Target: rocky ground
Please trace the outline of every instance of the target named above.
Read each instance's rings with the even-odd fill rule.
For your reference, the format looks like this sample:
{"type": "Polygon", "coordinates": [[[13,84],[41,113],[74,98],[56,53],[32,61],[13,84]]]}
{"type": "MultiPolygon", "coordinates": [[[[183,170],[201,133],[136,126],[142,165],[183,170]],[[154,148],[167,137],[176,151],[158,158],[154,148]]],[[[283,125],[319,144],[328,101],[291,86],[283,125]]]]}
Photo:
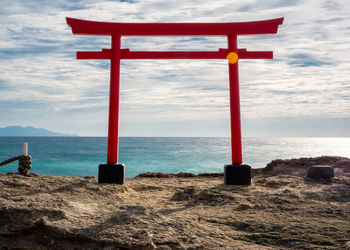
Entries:
{"type": "Polygon", "coordinates": [[[40,176],[26,177],[16,174],[0,175],[0,248],[5,249],[130,249],[313,249],[350,249],[350,159],[338,157],[319,157],[288,160],[277,160],[268,164],[266,168],[253,171],[253,182],[251,186],[224,186],[222,174],[195,176],[191,174],[172,175],[157,173],[150,173],[126,180],[126,185],[98,184],[95,178],[40,176]],[[333,182],[305,180],[306,168],[316,164],[327,164],[335,167],[335,177],[333,182]]]}

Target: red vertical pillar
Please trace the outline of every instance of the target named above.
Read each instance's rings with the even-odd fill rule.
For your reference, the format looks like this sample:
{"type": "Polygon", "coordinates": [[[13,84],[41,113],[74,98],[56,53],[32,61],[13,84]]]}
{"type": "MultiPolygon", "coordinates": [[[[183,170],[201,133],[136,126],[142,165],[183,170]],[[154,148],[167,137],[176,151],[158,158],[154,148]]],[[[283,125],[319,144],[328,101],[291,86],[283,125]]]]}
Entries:
{"type": "MultiPolygon", "coordinates": [[[[229,62],[229,72],[230,106],[230,112],[231,134],[231,144],[232,160],[232,164],[242,164],[242,156],[241,133],[240,109],[239,86],[238,63],[238,60],[234,63],[229,62]]],[[[237,52],[237,35],[236,34],[232,35],[228,35],[228,48],[229,52],[237,52]]]]}
{"type": "Polygon", "coordinates": [[[110,86],[109,109],[109,117],[108,136],[107,159],[107,164],[114,164],[118,163],[118,141],[119,119],[119,112],[120,78],[120,69],[121,49],[120,51],[121,45],[121,35],[117,34],[113,34],[111,38],[112,39],[111,43],[111,47],[110,80],[110,86]]]}

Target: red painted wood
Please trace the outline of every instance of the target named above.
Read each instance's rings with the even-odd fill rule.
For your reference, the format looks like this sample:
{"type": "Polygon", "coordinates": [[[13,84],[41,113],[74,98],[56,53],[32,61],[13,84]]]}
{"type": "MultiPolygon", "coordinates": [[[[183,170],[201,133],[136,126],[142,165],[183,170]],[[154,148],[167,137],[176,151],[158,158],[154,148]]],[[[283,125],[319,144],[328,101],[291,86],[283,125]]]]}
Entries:
{"type": "Polygon", "coordinates": [[[277,33],[278,26],[283,23],[284,18],[280,18],[262,21],[227,23],[126,23],[104,22],[90,21],[66,17],[67,24],[72,28],[73,34],[88,35],[106,35],[119,34],[123,36],[215,36],[235,34],[240,35],[274,34],[277,33]]]}
{"type": "Polygon", "coordinates": [[[76,59],[111,59],[111,50],[107,50],[109,51],[78,51],[76,54],[76,59]]]}
{"type": "MultiPolygon", "coordinates": [[[[229,53],[229,49],[219,49],[219,51],[131,51],[128,49],[121,49],[121,59],[226,59],[227,54],[229,53]]],[[[237,54],[239,55],[239,59],[273,59],[273,51],[247,51],[244,49],[238,49],[237,54]]],[[[104,49],[101,51],[77,51],[77,59],[111,59],[111,53],[109,49],[104,49]]]]}
{"type": "Polygon", "coordinates": [[[130,51],[127,49],[123,49],[122,52],[122,59],[224,59],[226,58],[227,52],[223,51],[130,51]]]}
{"type": "Polygon", "coordinates": [[[271,51],[248,51],[245,49],[238,49],[237,52],[239,59],[273,59],[273,52],[271,51]]]}
{"type": "MultiPolygon", "coordinates": [[[[238,60],[237,62],[233,64],[229,63],[229,79],[230,101],[230,112],[231,134],[231,144],[232,164],[242,164],[242,156],[241,133],[240,109],[239,85],[238,64],[238,60]]],[[[229,35],[228,38],[228,44],[229,52],[235,52],[237,49],[237,35],[229,35]]]]}
{"type": "Polygon", "coordinates": [[[113,164],[118,163],[118,146],[119,118],[119,114],[120,80],[120,62],[121,54],[120,50],[121,44],[121,35],[113,35],[112,38],[111,61],[110,70],[110,86],[109,109],[109,116],[108,137],[107,160],[107,164],[113,164]]]}
{"type": "MultiPolygon", "coordinates": [[[[109,122],[107,162],[113,164],[118,162],[119,89],[120,89],[120,59],[225,59],[229,52],[233,52],[237,53],[239,59],[273,59],[273,52],[269,51],[248,51],[245,49],[237,49],[237,35],[248,35],[271,34],[277,33],[278,26],[283,23],[283,18],[252,22],[232,23],[116,23],[89,21],[71,18],[66,18],[67,24],[71,27],[73,34],[88,35],[105,35],[112,36],[112,49],[102,49],[102,51],[81,51],[77,52],[77,59],[111,59],[109,122]],[[228,40],[228,49],[220,49],[217,51],[131,51],[128,49],[120,49],[121,45],[121,36],[220,36],[222,35],[227,36],[228,40]]],[[[241,126],[240,117],[239,83],[238,70],[238,61],[229,65],[230,111],[232,164],[242,164],[241,126]]]]}

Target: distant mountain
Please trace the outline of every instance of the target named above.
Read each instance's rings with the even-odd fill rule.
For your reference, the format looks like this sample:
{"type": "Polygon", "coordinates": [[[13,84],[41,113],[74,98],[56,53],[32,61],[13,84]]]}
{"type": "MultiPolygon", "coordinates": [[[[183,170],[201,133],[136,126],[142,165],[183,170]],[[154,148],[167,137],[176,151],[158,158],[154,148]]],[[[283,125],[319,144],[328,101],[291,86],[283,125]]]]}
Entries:
{"type": "Polygon", "coordinates": [[[0,128],[0,136],[75,136],[77,135],[64,134],[55,132],[42,128],[35,128],[31,126],[26,127],[18,126],[8,126],[10,127],[0,128]]]}

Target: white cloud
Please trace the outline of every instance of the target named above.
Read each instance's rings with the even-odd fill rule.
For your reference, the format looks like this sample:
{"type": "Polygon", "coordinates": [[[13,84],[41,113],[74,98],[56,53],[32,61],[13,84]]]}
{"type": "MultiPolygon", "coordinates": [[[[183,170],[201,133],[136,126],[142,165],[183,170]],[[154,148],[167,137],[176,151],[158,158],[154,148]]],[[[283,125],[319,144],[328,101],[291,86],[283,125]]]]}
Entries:
{"type": "MultiPolygon", "coordinates": [[[[302,117],[329,118],[350,118],[350,73],[349,68],[350,60],[347,52],[350,48],[350,8],[345,1],[308,0],[290,1],[283,0],[269,1],[255,0],[243,1],[199,1],[195,0],[114,2],[110,1],[33,1],[4,1],[0,16],[2,23],[0,27],[0,100],[2,117],[8,117],[0,121],[0,127],[16,123],[44,126],[58,131],[81,134],[106,134],[109,87],[109,61],[77,61],[74,53],[78,50],[98,50],[109,47],[110,39],[106,37],[73,36],[65,21],[66,16],[91,20],[122,22],[228,22],[269,19],[284,16],[285,20],[277,35],[239,37],[239,47],[251,50],[274,50],[275,60],[240,60],[241,108],[243,119],[285,119],[302,117]],[[85,130],[81,130],[79,124],[84,124],[85,130]]],[[[229,115],[228,82],[227,66],[225,61],[211,60],[204,61],[176,60],[141,61],[140,60],[122,62],[121,79],[121,119],[127,124],[139,124],[151,120],[156,123],[176,121],[222,122],[226,124],[229,115]]],[[[135,50],[214,50],[227,47],[225,37],[203,37],[195,40],[188,37],[124,37],[121,46],[135,50]]]]}

